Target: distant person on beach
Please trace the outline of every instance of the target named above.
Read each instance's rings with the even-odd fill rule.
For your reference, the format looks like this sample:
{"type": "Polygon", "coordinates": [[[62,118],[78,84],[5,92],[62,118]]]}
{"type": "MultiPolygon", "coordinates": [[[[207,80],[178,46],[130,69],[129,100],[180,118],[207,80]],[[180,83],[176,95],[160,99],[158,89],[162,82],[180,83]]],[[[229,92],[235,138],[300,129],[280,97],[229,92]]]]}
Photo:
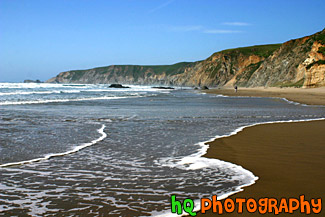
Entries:
{"type": "Polygon", "coordinates": [[[235,90],[236,93],[238,88],[236,84],[234,88],[235,90]]]}

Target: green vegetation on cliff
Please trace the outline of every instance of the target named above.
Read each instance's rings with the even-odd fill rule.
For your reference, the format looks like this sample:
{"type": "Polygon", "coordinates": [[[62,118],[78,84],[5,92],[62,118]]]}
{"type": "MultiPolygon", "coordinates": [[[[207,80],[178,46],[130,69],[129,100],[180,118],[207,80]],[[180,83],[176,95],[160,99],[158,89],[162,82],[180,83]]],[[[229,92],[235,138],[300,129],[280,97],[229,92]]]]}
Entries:
{"type": "Polygon", "coordinates": [[[325,57],[325,47],[321,47],[318,49],[318,53],[320,53],[324,55],[325,57]]]}
{"type": "Polygon", "coordinates": [[[87,73],[91,72],[95,74],[108,75],[108,78],[113,78],[114,74],[118,74],[118,76],[126,77],[127,76],[133,77],[136,82],[139,78],[143,78],[146,76],[159,75],[163,75],[170,76],[183,73],[186,67],[191,67],[196,63],[190,62],[181,62],[171,65],[118,65],[114,65],[103,67],[99,67],[91,69],[81,70],[73,70],[69,71],[69,75],[66,77],[71,81],[77,81],[83,77],[87,73]]]}
{"type": "Polygon", "coordinates": [[[325,60],[319,60],[317,61],[312,63],[307,66],[306,69],[310,69],[312,66],[317,65],[325,64],[325,60]]]}
{"type": "Polygon", "coordinates": [[[260,56],[266,58],[272,54],[275,50],[279,48],[282,44],[272,44],[268,45],[259,45],[247,47],[243,47],[231,49],[229,49],[221,51],[221,53],[229,54],[232,55],[241,53],[242,54],[247,56],[254,55],[260,56]]]}
{"type": "Polygon", "coordinates": [[[324,30],[320,32],[315,34],[313,38],[314,38],[315,41],[317,41],[322,44],[325,45],[325,28],[324,30]]]}
{"type": "Polygon", "coordinates": [[[157,74],[161,74],[165,73],[167,75],[172,75],[181,73],[184,72],[179,69],[185,69],[183,68],[188,67],[194,64],[191,62],[181,62],[171,65],[153,65],[143,66],[143,68],[147,69],[151,69],[157,74]]]}
{"type": "Polygon", "coordinates": [[[70,79],[74,81],[77,80],[78,80],[87,72],[84,70],[74,70],[72,74],[69,74],[71,75],[66,78],[70,79]]]}
{"type": "MultiPolygon", "coordinates": [[[[320,44],[325,45],[325,28],[324,30],[315,34],[311,37],[309,41],[312,43],[315,41],[319,42],[320,44]]],[[[319,53],[323,54],[324,56],[325,54],[325,47],[319,47],[318,52],[319,53]]]]}
{"type": "Polygon", "coordinates": [[[275,84],[274,86],[279,87],[292,87],[299,88],[303,86],[304,80],[305,79],[302,79],[296,82],[284,82],[275,84]]]}
{"type": "MultiPolygon", "coordinates": [[[[172,75],[180,73],[182,73],[181,69],[185,67],[190,66],[194,63],[191,62],[182,62],[171,65],[115,65],[103,67],[94,68],[95,73],[105,74],[105,73],[109,72],[111,67],[121,68],[124,73],[125,71],[125,74],[131,74],[138,75],[142,73],[143,71],[150,70],[154,73],[159,75],[164,73],[167,75],[172,75]]],[[[86,70],[75,70],[69,71],[80,75],[84,72],[90,70],[90,69],[86,70]]]]}

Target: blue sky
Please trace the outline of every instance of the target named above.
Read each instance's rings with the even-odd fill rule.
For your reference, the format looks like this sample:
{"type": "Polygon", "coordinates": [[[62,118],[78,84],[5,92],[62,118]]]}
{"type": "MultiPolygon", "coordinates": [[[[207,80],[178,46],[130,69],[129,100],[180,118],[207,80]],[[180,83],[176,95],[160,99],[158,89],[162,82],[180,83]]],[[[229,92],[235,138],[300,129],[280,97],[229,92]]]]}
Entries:
{"type": "Polygon", "coordinates": [[[325,1],[320,0],[187,0],[53,0],[0,0],[0,82],[17,82],[26,79],[36,79],[45,80],[56,75],[60,72],[75,69],[84,69],[115,64],[144,64],[148,65],[163,64],[171,64],[182,61],[193,61],[205,59],[213,53],[224,49],[261,44],[280,43],[320,31],[324,28],[324,17],[325,1]]]}

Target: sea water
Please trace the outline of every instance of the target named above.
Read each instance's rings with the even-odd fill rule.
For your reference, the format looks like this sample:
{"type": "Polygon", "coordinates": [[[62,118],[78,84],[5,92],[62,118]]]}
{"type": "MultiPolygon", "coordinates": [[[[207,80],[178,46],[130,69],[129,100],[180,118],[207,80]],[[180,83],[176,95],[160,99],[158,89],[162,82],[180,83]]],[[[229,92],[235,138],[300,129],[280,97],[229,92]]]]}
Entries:
{"type": "Polygon", "coordinates": [[[177,199],[209,197],[215,194],[222,197],[241,190],[242,186],[253,184],[258,177],[245,168],[231,163],[202,157],[208,148],[204,142],[215,138],[234,133],[246,126],[259,123],[282,121],[319,119],[325,117],[325,108],[320,106],[307,106],[291,103],[283,99],[275,98],[228,97],[206,94],[188,89],[162,90],[152,88],[148,86],[131,86],[125,89],[112,89],[105,85],[39,84],[0,83],[0,215],[64,216],[84,215],[93,216],[139,216],[162,215],[170,213],[170,195],[177,195],[177,199]]]}

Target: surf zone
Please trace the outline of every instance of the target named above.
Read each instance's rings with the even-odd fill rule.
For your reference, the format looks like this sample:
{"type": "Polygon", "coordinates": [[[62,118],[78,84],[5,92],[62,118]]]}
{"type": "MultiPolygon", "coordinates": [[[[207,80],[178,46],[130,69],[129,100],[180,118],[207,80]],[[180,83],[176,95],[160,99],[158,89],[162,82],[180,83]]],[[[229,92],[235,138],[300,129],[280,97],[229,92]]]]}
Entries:
{"type": "MultiPolygon", "coordinates": [[[[273,198],[263,197],[257,200],[253,198],[236,198],[234,199],[228,198],[224,200],[218,200],[217,195],[213,195],[212,199],[208,198],[201,198],[200,203],[201,203],[200,208],[201,213],[204,214],[209,211],[215,214],[221,214],[237,212],[238,213],[254,213],[258,212],[260,214],[272,213],[276,215],[283,213],[288,213],[292,214],[298,212],[307,214],[319,214],[322,210],[322,200],[321,198],[306,200],[304,195],[300,195],[299,198],[281,198],[280,200],[273,198]]],[[[192,216],[196,216],[196,212],[194,210],[195,205],[193,200],[188,198],[182,202],[177,200],[175,195],[171,195],[171,212],[179,215],[185,212],[192,216]]]]}

